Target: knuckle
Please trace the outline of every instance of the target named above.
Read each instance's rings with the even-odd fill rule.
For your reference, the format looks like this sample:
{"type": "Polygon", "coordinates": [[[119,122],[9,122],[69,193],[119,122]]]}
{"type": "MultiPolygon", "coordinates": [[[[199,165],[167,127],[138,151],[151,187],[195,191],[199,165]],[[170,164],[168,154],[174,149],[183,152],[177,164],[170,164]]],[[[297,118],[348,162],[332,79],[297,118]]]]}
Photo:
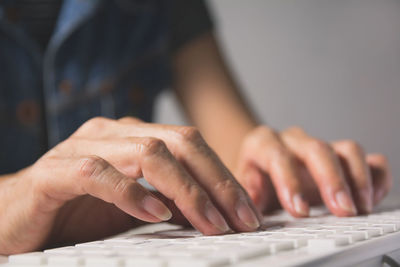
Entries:
{"type": "Polygon", "coordinates": [[[262,126],[258,126],[248,137],[246,141],[248,145],[254,148],[256,148],[266,141],[274,143],[279,142],[280,138],[279,133],[273,129],[264,125],[260,125],[262,126]]]}
{"type": "Polygon", "coordinates": [[[144,154],[149,156],[157,154],[162,154],[166,152],[167,151],[167,147],[163,140],[157,138],[149,137],[147,138],[145,138],[142,144],[144,154]]]}
{"type": "Polygon", "coordinates": [[[178,201],[181,202],[185,202],[190,203],[195,206],[206,201],[207,200],[207,196],[205,192],[201,189],[199,185],[192,183],[188,182],[180,188],[180,191],[178,195],[178,201]]]}
{"type": "Polygon", "coordinates": [[[126,116],[124,117],[123,117],[117,120],[120,122],[127,123],[137,124],[136,123],[142,122],[141,120],[135,117],[126,116]]]}
{"type": "Polygon", "coordinates": [[[179,138],[185,142],[195,143],[197,144],[203,142],[203,139],[198,129],[194,127],[190,126],[183,126],[185,127],[180,127],[176,130],[178,134],[179,138]]]}
{"type": "Polygon", "coordinates": [[[94,117],[88,120],[84,123],[82,125],[78,130],[77,133],[84,133],[104,128],[106,124],[110,122],[112,120],[102,117],[94,117]]]}
{"type": "Polygon", "coordinates": [[[216,192],[228,192],[233,194],[234,195],[239,195],[240,193],[238,189],[238,183],[230,179],[226,179],[224,180],[219,181],[215,184],[214,188],[216,192]]]}
{"type": "Polygon", "coordinates": [[[117,196],[122,199],[126,199],[128,198],[130,194],[130,190],[132,183],[129,181],[125,179],[118,179],[114,184],[112,189],[113,191],[116,195],[117,196]]]}
{"type": "Polygon", "coordinates": [[[328,152],[332,151],[331,147],[325,142],[321,140],[316,139],[312,139],[312,140],[308,142],[308,147],[310,152],[312,153],[319,154],[328,152]]]}
{"type": "Polygon", "coordinates": [[[277,135],[276,131],[273,129],[264,125],[260,125],[262,126],[258,126],[255,130],[255,134],[257,135],[264,136],[273,136],[277,135]]]}
{"type": "MultiPolygon", "coordinates": [[[[79,138],[72,136],[71,137],[61,142],[51,149],[44,154],[43,158],[55,158],[60,155],[65,155],[65,151],[69,151],[69,146],[70,148],[72,143],[73,147],[75,145],[78,143],[79,138]]],[[[43,162],[46,164],[46,161],[43,162]]]]}
{"type": "Polygon", "coordinates": [[[79,177],[88,178],[93,178],[97,177],[102,173],[105,171],[108,166],[108,163],[103,159],[97,156],[89,156],[80,160],[79,167],[78,171],[79,177]]]}
{"type": "Polygon", "coordinates": [[[192,149],[194,148],[196,152],[198,152],[205,156],[209,157],[213,157],[215,155],[214,154],[211,149],[203,138],[200,132],[197,128],[190,126],[185,126],[183,127],[179,127],[176,131],[177,135],[178,133],[178,138],[183,144],[187,148],[192,149]]]}
{"type": "Polygon", "coordinates": [[[95,117],[90,119],[85,123],[85,124],[96,127],[97,128],[103,127],[109,120],[109,119],[102,117],[95,117]]]}
{"type": "Polygon", "coordinates": [[[305,133],[304,129],[299,126],[295,126],[297,125],[293,126],[292,126],[286,129],[285,132],[289,132],[295,134],[305,134],[305,133]]]}
{"type": "Polygon", "coordinates": [[[282,160],[283,159],[287,159],[291,157],[291,156],[289,152],[284,146],[280,145],[274,145],[274,146],[270,148],[270,154],[272,159],[282,160]]]}
{"type": "Polygon", "coordinates": [[[378,159],[376,160],[381,163],[381,165],[386,167],[388,164],[388,159],[385,155],[379,154],[378,154],[374,156],[378,159]]]}
{"type": "Polygon", "coordinates": [[[253,134],[246,137],[243,143],[243,147],[247,150],[249,151],[253,151],[260,146],[260,139],[258,135],[253,134]]]}
{"type": "Polygon", "coordinates": [[[342,143],[342,146],[345,152],[352,154],[364,154],[363,148],[356,142],[351,140],[347,140],[342,143]]]}
{"type": "Polygon", "coordinates": [[[260,126],[259,126],[254,130],[247,136],[244,142],[245,147],[247,147],[251,150],[260,146],[260,142],[261,142],[266,139],[270,140],[272,136],[273,137],[277,137],[277,133],[272,129],[266,126],[262,125],[260,126]]]}

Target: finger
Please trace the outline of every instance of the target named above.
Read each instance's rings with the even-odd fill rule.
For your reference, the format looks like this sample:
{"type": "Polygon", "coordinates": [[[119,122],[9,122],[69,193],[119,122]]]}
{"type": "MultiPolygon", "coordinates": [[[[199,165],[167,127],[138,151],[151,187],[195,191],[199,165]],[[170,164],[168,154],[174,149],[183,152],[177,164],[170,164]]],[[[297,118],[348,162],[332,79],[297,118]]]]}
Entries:
{"type": "Polygon", "coordinates": [[[168,198],[174,200],[175,204],[191,223],[195,227],[205,234],[217,234],[224,233],[230,230],[225,220],[213,203],[208,194],[176,160],[169,151],[164,142],[159,139],[151,138],[142,138],[144,147],[141,158],[141,167],[143,174],[147,181],[168,198]]]}
{"type": "Polygon", "coordinates": [[[247,150],[243,152],[245,159],[248,159],[255,164],[265,173],[269,174],[281,204],[284,208],[290,212],[293,216],[300,217],[308,216],[309,209],[308,204],[303,198],[301,186],[299,182],[299,175],[296,163],[292,155],[285,147],[278,136],[275,132],[265,127],[260,127],[255,131],[253,135],[246,140],[244,146],[247,150]]]}
{"type": "Polygon", "coordinates": [[[168,149],[163,141],[159,139],[146,137],[128,137],[124,138],[119,138],[100,140],[90,140],[78,138],[71,139],[69,142],[69,147],[74,149],[74,154],[88,153],[97,155],[109,161],[115,166],[134,178],[138,178],[144,176],[147,181],[159,191],[168,198],[174,201],[176,205],[184,215],[192,224],[195,227],[205,234],[219,234],[229,231],[229,227],[225,220],[201,185],[196,182],[192,177],[173,156],[168,149]]]}
{"type": "MultiPolygon", "coordinates": [[[[37,186],[45,195],[52,199],[58,200],[59,204],[78,196],[88,194],[107,202],[112,203],[125,212],[139,219],[150,222],[158,222],[171,219],[171,213],[167,207],[152,194],[133,179],[127,177],[121,173],[105,160],[97,156],[86,156],[88,157],[70,158],[46,158],[46,168],[41,168],[43,173],[40,179],[36,182],[37,186]],[[48,173],[49,169],[52,172],[48,173]]],[[[54,205],[53,209],[59,208],[54,205]]]]}
{"type": "Polygon", "coordinates": [[[366,158],[367,162],[372,173],[374,205],[378,204],[390,190],[392,186],[393,180],[390,170],[388,161],[386,157],[380,154],[368,154],[366,158]]]}
{"type": "Polygon", "coordinates": [[[305,165],[316,182],[323,200],[332,213],[338,216],[349,216],[356,215],[357,211],[351,195],[350,189],[346,181],[338,158],[335,154],[330,146],[323,142],[316,139],[312,138],[299,128],[294,127],[287,130],[281,134],[282,137],[286,145],[305,165]]]}
{"type": "Polygon", "coordinates": [[[347,178],[348,183],[352,190],[352,194],[358,211],[361,213],[371,213],[373,206],[373,190],[371,173],[367,163],[363,149],[359,145],[352,141],[339,141],[332,144],[334,150],[339,156],[342,163],[343,169],[348,179],[347,178]]]}
{"type": "Polygon", "coordinates": [[[239,167],[235,174],[239,183],[242,185],[258,210],[263,213],[267,202],[268,194],[266,185],[262,171],[258,169],[256,165],[254,165],[250,162],[246,162],[243,161],[239,163],[239,167]]]}
{"type": "Polygon", "coordinates": [[[157,191],[152,191],[152,193],[166,205],[172,213],[173,215],[171,219],[169,222],[174,224],[181,225],[185,227],[189,227],[191,226],[190,222],[186,219],[182,213],[172,200],[169,199],[157,191]]]}
{"type": "Polygon", "coordinates": [[[178,135],[172,138],[164,132],[160,132],[160,137],[164,138],[170,142],[171,148],[182,163],[193,176],[196,181],[203,186],[210,196],[218,206],[228,220],[234,230],[243,231],[250,231],[258,228],[260,224],[256,208],[243,188],[237,182],[233,176],[210,147],[206,143],[199,132],[195,128],[189,127],[180,128],[175,130],[178,135]]]}
{"type": "Polygon", "coordinates": [[[276,195],[272,185],[270,179],[261,169],[257,167],[254,163],[245,161],[244,157],[240,157],[241,161],[239,164],[238,170],[236,171],[235,176],[239,182],[247,192],[260,213],[265,213],[267,208],[271,208],[273,203],[271,202],[276,199],[276,195]]]}
{"type": "Polygon", "coordinates": [[[319,190],[317,185],[315,181],[307,169],[303,162],[298,161],[300,174],[300,183],[302,186],[303,193],[308,202],[310,206],[314,206],[323,204],[319,190]]]}
{"type": "Polygon", "coordinates": [[[151,136],[161,139],[165,142],[169,149],[188,171],[196,181],[208,194],[227,219],[234,230],[243,231],[248,231],[257,229],[259,225],[259,214],[247,194],[234,178],[218,157],[206,143],[199,132],[194,127],[183,127],[164,125],[158,125],[142,123],[136,124],[130,124],[125,122],[114,128],[114,135],[127,136],[132,135],[144,137],[151,136]]]}

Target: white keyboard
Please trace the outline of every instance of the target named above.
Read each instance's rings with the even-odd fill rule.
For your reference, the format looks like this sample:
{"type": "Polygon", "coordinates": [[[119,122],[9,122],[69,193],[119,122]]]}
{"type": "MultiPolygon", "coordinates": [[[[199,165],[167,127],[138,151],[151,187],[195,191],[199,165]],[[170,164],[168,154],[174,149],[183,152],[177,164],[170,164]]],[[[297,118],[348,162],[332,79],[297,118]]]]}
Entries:
{"type": "Polygon", "coordinates": [[[400,258],[400,210],[389,211],[377,213],[371,215],[348,218],[337,218],[321,210],[312,210],[313,217],[302,219],[294,219],[285,213],[266,217],[262,228],[259,232],[231,234],[220,236],[204,236],[194,230],[184,229],[168,224],[156,224],[137,230],[131,231],[109,239],[31,253],[9,256],[9,263],[4,266],[63,266],[118,267],[155,266],[159,267],[178,266],[192,267],[203,266],[348,266],[382,266],[382,255],[386,255],[389,267],[391,261],[396,262],[396,257],[400,258]]]}

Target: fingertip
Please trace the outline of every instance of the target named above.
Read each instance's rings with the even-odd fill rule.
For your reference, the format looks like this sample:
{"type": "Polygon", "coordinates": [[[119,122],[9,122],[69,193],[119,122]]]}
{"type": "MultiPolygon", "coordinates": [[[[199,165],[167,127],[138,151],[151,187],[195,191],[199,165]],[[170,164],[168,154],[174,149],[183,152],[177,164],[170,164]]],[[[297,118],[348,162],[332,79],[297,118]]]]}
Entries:
{"type": "Polygon", "coordinates": [[[210,201],[208,201],[205,206],[205,215],[208,220],[221,234],[224,233],[231,231],[230,227],[229,226],[222,215],[221,214],[210,201]]]}
{"type": "Polygon", "coordinates": [[[341,191],[336,192],[335,197],[336,206],[340,209],[340,215],[338,216],[353,216],[357,215],[358,212],[353,200],[349,193],[344,190],[339,190],[341,191]]]}
{"type": "Polygon", "coordinates": [[[308,217],[309,215],[309,206],[308,202],[304,200],[303,196],[300,194],[295,194],[292,199],[292,203],[293,209],[295,212],[293,215],[296,217],[308,217]]]}
{"type": "Polygon", "coordinates": [[[335,190],[331,190],[328,188],[324,188],[324,190],[321,194],[323,201],[332,214],[339,217],[346,217],[358,215],[358,211],[356,207],[352,197],[348,190],[344,188],[340,188],[335,190]]]}
{"type": "Polygon", "coordinates": [[[260,222],[256,211],[251,208],[247,202],[248,201],[241,199],[237,205],[236,209],[237,215],[238,217],[245,226],[251,230],[255,230],[259,228],[260,226],[260,222]]]}
{"type": "Polygon", "coordinates": [[[170,210],[159,200],[153,197],[153,196],[148,195],[144,197],[143,202],[143,209],[150,214],[155,217],[162,221],[166,221],[172,218],[172,214],[170,210]]]}

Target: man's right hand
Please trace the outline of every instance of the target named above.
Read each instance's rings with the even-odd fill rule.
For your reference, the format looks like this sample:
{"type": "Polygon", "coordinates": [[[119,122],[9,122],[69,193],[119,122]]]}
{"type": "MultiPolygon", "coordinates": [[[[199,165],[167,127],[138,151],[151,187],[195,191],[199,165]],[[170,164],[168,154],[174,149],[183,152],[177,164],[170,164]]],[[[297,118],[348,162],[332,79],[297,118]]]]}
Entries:
{"type": "Polygon", "coordinates": [[[161,200],[137,182],[138,178],[143,177],[167,199],[171,200],[183,216],[196,228],[203,233],[208,235],[225,233],[231,230],[238,231],[249,231],[257,229],[259,225],[259,218],[256,210],[246,193],[215,154],[209,147],[195,128],[151,124],[132,118],[124,118],[117,121],[103,118],[96,118],[87,122],[69,138],[48,152],[33,165],[17,173],[0,179],[0,253],[5,255],[30,251],[56,245],[93,240],[123,231],[140,223],[140,221],[157,222],[169,220],[173,214],[161,200]]]}

